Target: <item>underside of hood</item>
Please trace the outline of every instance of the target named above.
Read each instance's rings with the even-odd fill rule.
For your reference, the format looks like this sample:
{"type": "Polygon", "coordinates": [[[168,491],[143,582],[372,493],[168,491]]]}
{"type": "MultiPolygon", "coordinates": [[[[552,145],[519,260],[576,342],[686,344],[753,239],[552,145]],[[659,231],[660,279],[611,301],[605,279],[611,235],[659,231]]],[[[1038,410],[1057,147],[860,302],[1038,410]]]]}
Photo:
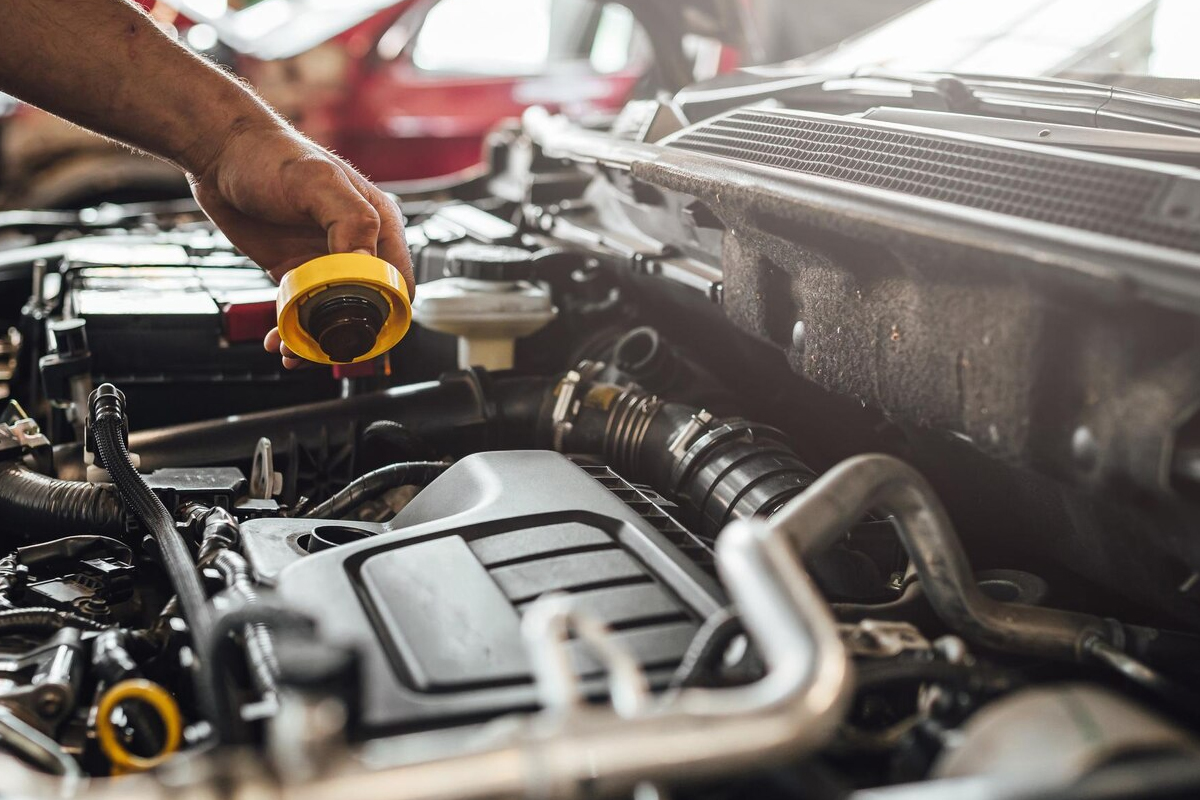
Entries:
{"type": "Polygon", "coordinates": [[[739,0],[615,0],[633,13],[649,36],[654,49],[662,89],[677,91],[694,82],[694,60],[687,47],[689,37],[712,38],[743,53],[743,62],[752,63],[760,59],[762,47],[749,20],[747,6],[739,0]]]}

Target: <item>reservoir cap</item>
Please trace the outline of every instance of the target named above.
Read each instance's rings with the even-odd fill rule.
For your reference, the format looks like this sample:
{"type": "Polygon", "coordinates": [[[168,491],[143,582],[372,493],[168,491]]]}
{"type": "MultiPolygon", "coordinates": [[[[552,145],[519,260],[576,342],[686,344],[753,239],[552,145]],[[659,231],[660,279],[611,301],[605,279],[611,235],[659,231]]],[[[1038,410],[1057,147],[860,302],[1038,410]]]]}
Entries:
{"type": "Polygon", "coordinates": [[[299,357],[322,364],[350,364],[373,359],[394,347],[408,331],[411,321],[410,298],[403,278],[393,266],[374,256],[353,253],[329,255],[312,260],[287,273],[281,282],[276,305],[279,329],[283,343],[299,357]]]}

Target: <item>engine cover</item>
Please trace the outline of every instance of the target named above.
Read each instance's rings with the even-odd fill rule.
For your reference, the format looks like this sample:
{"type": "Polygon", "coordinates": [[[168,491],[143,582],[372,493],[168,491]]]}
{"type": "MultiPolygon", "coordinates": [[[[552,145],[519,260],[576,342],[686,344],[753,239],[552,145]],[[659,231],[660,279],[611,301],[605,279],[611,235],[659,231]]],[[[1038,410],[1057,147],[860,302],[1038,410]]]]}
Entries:
{"type": "MultiPolygon", "coordinates": [[[[605,469],[588,471],[555,452],[524,451],[478,454],[463,459],[423,491],[390,524],[316,523],[311,520],[257,520],[244,526],[246,548],[258,570],[269,573],[284,553],[313,548],[312,543],[363,539],[290,560],[275,581],[284,603],[316,618],[320,637],[357,648],[363,663],[362,732],[367,735],[481,719],[536,705],[531,670],[519,632],[521,615],[540,594],[569,591],[583,608],[607,622],[647,671],[652,683],[662,683],[680,662],[700,622],[725,603],[714,580],[688,558],[660,531],[682,530],[635,489],[605,469]]],[[[573,655],[589,692],[604,691],[600,665],[580,646],[573,655]]]]}

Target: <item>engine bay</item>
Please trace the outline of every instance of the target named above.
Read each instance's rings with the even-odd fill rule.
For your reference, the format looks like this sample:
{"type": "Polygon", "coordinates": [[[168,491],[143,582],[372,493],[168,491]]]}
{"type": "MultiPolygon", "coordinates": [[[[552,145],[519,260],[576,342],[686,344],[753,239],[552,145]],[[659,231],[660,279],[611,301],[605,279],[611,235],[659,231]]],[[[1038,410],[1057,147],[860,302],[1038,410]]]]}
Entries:
{"type": "Polygon", "coordinates": [[[412,798],[527,797],[1186,797],[1197,786],[1199,541],[1200,345],[1197,322],[1200,178],[1183,156],[1169,162],[959,131],[956,121],[824,113],[787,100],[746,109],[752,86],[632,103],[609,131],[584,130],[537,111],[490,136],[487,175],[404,197],[417,283],[412,333],[381,360],[286,372],[260,343],[275,321],[275,286],[188,202],[0,212],[0,398],[0,672],[0,731],[6,784],[25,797],[82,794],[412,798]]]}

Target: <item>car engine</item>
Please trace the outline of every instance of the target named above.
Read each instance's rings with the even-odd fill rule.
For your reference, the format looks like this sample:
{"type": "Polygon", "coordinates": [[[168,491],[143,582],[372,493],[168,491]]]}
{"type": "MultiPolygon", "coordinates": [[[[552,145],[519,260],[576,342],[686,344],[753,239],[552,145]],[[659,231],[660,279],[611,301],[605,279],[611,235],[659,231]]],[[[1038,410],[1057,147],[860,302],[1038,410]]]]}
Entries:
{"type": "Polygon", "coordinates": [[[608,131],[582,129],[536,110],[490,136],[486,175],[402,193],[418,284],[411,335],[381,360],[288,372],[260,344],[275,321],[275,286],[188,202],[0,212],[0,536],[0,766],[5,796],[473,798],[528,797],[1185,797],[1197,786],[1200,426],[1200,174],[1185,163],[938,128],[935,121],[828,114],[742,87],[632,103],[608,131]]]}

